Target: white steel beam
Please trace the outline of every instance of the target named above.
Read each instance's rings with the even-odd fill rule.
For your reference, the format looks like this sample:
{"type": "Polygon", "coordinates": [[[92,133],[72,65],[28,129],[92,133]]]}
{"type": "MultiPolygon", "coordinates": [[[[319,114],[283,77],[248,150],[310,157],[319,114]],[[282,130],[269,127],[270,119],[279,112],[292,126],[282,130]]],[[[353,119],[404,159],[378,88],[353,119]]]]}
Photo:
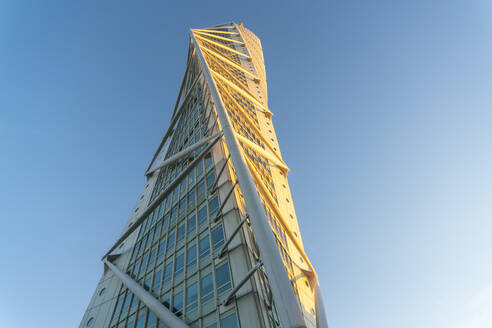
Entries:
{"type": "Polygon", "coordinates": [[[219,132],[211,136],[205,138],[188,147],[172,156],[160,164],[155,166],[153,169],[146,173],[146,177],[150,175],[159,169],[166,166],[171,164],[190,153],[199,148],[203,145],[208,143],[223,133],[219,132]]]}

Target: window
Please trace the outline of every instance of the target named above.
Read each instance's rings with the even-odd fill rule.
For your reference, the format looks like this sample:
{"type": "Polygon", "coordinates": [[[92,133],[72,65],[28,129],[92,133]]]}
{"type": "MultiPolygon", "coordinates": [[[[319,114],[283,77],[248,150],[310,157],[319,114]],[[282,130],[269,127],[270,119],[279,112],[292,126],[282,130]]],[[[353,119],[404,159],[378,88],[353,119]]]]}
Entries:
{"type": "Polygon", "coordinates": [[[186,212],[186,198],[182,198],[180,201],[179,209],[180,211],[179,215],[181,216],[185,214],[186,212]]]}
{"type": "Polygon", "coordinates": [[[148,313],[147,327],[150,328],[154,328],[156,323],[156,317],[154,313],[150,311],[148,313]]]}
{"type": "Polygon", "coordinates": [[[199,226],[201,226],[207,222],[207,210],[206,206],[203,206],[203,207],[199,209],[198,214],[198,222],[199,226]]]}
{"type": "Polygon", "coordinates": [[[184,223],[178,227],[177,232],[177,242],[179,242],[184,239],[185,235],[185,228],[186,228],[184,223]]]}
{"type": "Polygon", "coordinates": [[[176,257],[175,268],[175,277],[183,273],[184,267],[184,253],[176,257]]]}
{"type": "Polygon", "coordinates": [[[177,217],[178,208],[176,204],[175,206],[173,206],[171,214],[171,218],[170,223],[171,227],[175,222],[177,217]]]}
{"type": "Polygon", "coordinates": [[[122,305],[124,300],[125,294],[121,294],[119,297],[116,307],[114,312],[112,321],[116,321],[118,318],[121,308],[122,305]]]}
{"type": "Polygon", "coordinates": [[[159,246],[158,255],[159,258],[163,256],[164,254],[165,249],[165,245],[166,241],[162,241],[159,246]]]}
{"type": "Polygon", "coordinates": [[[146,291],[150,290],[151,281],[152,277],[150,275],[144,282],[144,289],[148,290],[146,291]]]}
{"type": "Polygon", "coordinates": [[[199,244],[200,254],[200,259],[204,259],[206,257],[210,254],[210,246],[209,237],[208,235],[206,236],[200,240],[199,244]]]}
{"type": "Polygon", "coordinates": [[[142,241],[141,245],[139,246],[141,246],[139,250],[138,256],[140,256],[142,252],[143,252],[145,247],[143,246],[145,245],[147,240],[147,236],[145,236],[142,241]]]}
{"type": "Polygon", "coordinates": [[[199,160],[196,167],[197,169],[197,177],[198,177],[203,174],[203,163],[200,159],[200,162],[199,160]]]}
{"type": "Polygon", "coordinates": [[[170,252],[174,250],[175,236],[175,231],[172,231],[169,235],[168,239],[167,248],[168,251],[167,252],[169,256],[170,252]]]}
{"type": "Polygon", "coordinates": [[[88,319],[86,325],[87,327],[91,327],[92,326],[94,322],[94,318],[92,317],[88,319]]]}
{"type": "Polygon", "coordinates": [[[224,328],[238,328],[237,318],[235,313],[228,316],[221,320],[221,327],[224,328]]]}
{"type": "Polygon", "coordinates": [[[144,328],[145,320],[146,313],[142,311],[139,316],[137,320],[136,327],[134,328],[144,328]]]}
{"type": "Polygon", "coordinates": [[[132,274],[135,277],[137,274],[139,270],[140,264],[140,262],[137,262],[134,267],[132,274]]]}
{"type": "Polygon", "coordinates": [[[128,328],[132,328],[134,327],[135,315],[133,315],[128,318],[128,322],[126,326],[128,328]]]}
{"type": "Polygon", "coordinates": [[[157,240],[159,239],[161,230],[161,222],[160,222],[156,225],[155,230],[155,235],[154,239],[157,240]]]}
{"type": "Polygon", "coordinates": [[[213,298],[214,294],[213,293],[214,291],[212,274],[210,273],[202,278],[201,281],[201,297],[202,303],[204,303],[209,300],[213,298]]]}
{"type": "Polygon", "coordinates": [[[231,288],[230,276],[228,263],[224,263],[224,264],[217,268],[216,271],[216,277],[217,287],[218,293],[219,295],[231,288]]]}
{"type": "Polygon", "coordinates": [[[176,203],[178,199],[179,187],[175,187],[173,191],[173,203],[176,203]]]}
{"type": "Polygon", "coordinates": [[[121,310],[122,316],[127,314],[128,309],[130,304],[132,295],[133,295],[132,292],[128,292],[128,293],[123,304],[122,311],[121,310]]]}
{"type": "Polygon", "coordinates": [[[190,185],[194,183],[194,172],[192,169],[188,176],[188,182],[190,185]]]}
{"type": "Polygon", "coordinates": [[[192,209],[195,205],[195,188],[193,187],[188,195],[188,209],[192,209]]]}
{"type": "Polygon", "coordinates": [[[186,179],[183,179],[181,183],[180,194],[183,195],[186,193],[186,185],[187,187],[186,179]]]}
{"type": "Polygon", "coordinates": [[[182,315],[183,305],[183,293],[182,291],[175,294],[173,300],[173,311],[177,316],[181,316],[182,315]]]}
{"type": "Polygon", "coordinates": [[[105,292],[106,288],[102,288],[99,293],[99,296],[102,296],[105,292]]]}
{"type": "Polygon", "coordinates": [[[215,216],[217,212],[219,207],[219,202],[218,197],[217,195],[213,197],[209,202],[210,216],[213,217],[215,216]]]}
{"type": "Polygon", "coordinates": [[[188,286],[187,290],[186,303],[187,304],[186,309],[188,311],[192,310],[196,308],[197,308],[198,294],[198,290],[197,283],[193,283],[192,285],[188,286]]]}
{"type": "Polygon", "coordinates": [[[205,198],[205,185],[203,179],[198,185],[197,189],[198,195],[198,201],[199,203],[203,201],[205,198]]]}
{"type": "Polygon", "coordinates": [[[158,291],[160,287],[161,278],[162,274],[162,270],[158,270],[160,271],[157,271],[154,277],[153,285],[152,288],[154,291],[158,291]]]}
{"type": "Polygon", "coordinates": [[[168,224],[170,215],[168,212],[164,217],[162,227],[163,232],[167,231],[168,227],[168,224]]]}
{"type": "Polygon", "coordinates": [[[215,174],[213,171],[209,173],[207,177],[207,185],[209,192],[212,192],[211,188],[212,188],[215,181],[215,174]]]}
{"type": "Polygon", "coordinates": [[[205,157],[205,164],[207,169],[211,167],[213,163],[212,161],[212,157],[210,153],[208,153],[205,157]]]}
{"type": "Polygon", "coordinates": [[[196,231],[196,215],[194,214],[190,216],[189,215],[187,223],[188,225],[188,237],[191,237],[195,235],[196,231]]]}
{"type": "Polygon", "coordinates": [[[148,252],[143,258],[140,272],[141,274],[145,272],[146,267],[148,258],[148,252]]]}
{"type": "Polygon", "coordinates": [[[132,303],[133,304],[131,304],[129,313],[131,314],[135,312],[137,310],[139,302],[138,298],[134,295],[133,294],[132,303]]]}
{"type": "Polygon", "coordinates": [[[156,252],[156,248],[152,249],[152,250],[150,254],[148,265],[149,269],[153,268],[154,263],[155,259],[156,252]]]}
{"type": "Polygon", "coordinates": [[[171,262],[167,264],[164,270],[164,285],[170,282],[172,278],[172,274],[173,262],[171,262]]]}
{"type": "Polygon", "coordinates": [[[224,244],[224,237],[222,225],[221,225],[212,231],[212,237],[213,249],[215,250],[217,249],[224,244]]]}
{"type": "Polygon", "coordinates": [[[196,265],[197,259],[197,249],[196,245],[193,245],[188,248],[187,259],[187,263],[188,271],[192,266],[196,265]]]}

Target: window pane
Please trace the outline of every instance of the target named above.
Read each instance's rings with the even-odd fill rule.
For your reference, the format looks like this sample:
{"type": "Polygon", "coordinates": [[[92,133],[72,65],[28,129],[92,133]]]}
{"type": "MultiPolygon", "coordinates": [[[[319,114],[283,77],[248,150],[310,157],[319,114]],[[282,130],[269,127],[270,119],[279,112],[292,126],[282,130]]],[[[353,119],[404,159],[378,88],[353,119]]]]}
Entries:
{"type": "Polygon", "coordinates": [[[194,214],[188,218],[188,223],[187,221],[188,227],[188,236],[194,236],[196,232],[196,215],[194,214]]]}
{"type": "Polygon", "coordinates": [[[140,314],[137,320],[137,323],[135,328],[144,328],[145,321],[145,317],[146,313],[144,312],[140,314]]]}
{"type": "Polygon", "coordinates": [[[198,185],[197,189],[198,197],[198,201],[199,203],[205,199],[205,185],[203,179],[198,185]]]}
{"type": "Polygon", "coordinates": [[[184,239],[185,235],[185,228],[186,228],[184,223],[178,227],[177,234],[177,240],[178,242],[184,239]]]}
{"type": "Polygon", "coordinates": [[[157,241],[160,236],[162,222],[159,222],[156,226],[155,231],[155,235],[154,240],[157,241]]]}
{"type": "Polygon", "coordinates": [[[123,317],[124,316],[128,313],[127,312],[131,301],[132,294],[133,296],[132,292],[128,292],[121,312],[123,317]]]}
{"type": "Polygon", "coordinates": [[[203,175],[203,161],[200,160],[197,164],[197,177],[201,175],[202,173],[203,175]]]}
{"type": "Polygon", "coordinates": [[[202,259],[206,257],[210,254],[210,248],[209,237],[208,235],[206,236],[200,240],[199,246],[200,252],[200,259],[202,259]]]}
{"type": "Polygon", "coordinates": [[[156,252],[156,248],[155,248],[151,251],[150,255],[148,267],[151,268],[152,268],[154,263],[156,252]]]}
{"type": "Polygon", "coordinates": [[[149,311],[147,323],[147,328],[151,328],[155,327],[156,321],[156,317],[154,313],[150,311],[149,311]]]}
{"type": "Polygon", "coordinates": [[[184,265],[184,254],[180,254],[182,255],[177,256],[176,260],[175,273],[175,277],[182,273],[183,273],[184,265]]]}
{"type": "Polygon", "coordinates": [[[158,291],[160,286],[161,277],[162,273],[162,270],[158,270],[160,271],[157,271],[154,277],[153,288],[151,288],[155,291],[158,291]]]}
{"type": "Polygon", "coordinates": [[[205,156],[205,164],[207,169],[211,167],[213,163],[212,162],[212,157],[210,153],[205,156]]]}
{"type": "Polygon", "coordinates": [[[152,277],[151,276],[147,278],[144,282],[144,289],[149,290],[150,288],[151,281],[152,277]]]}
{"type": "Polygon", "coordinates": [[[145,272],[148,258],[148,253],[146,253],[146,254],[143,258],[141,266],[140,275],[141,275],[145,272]]]}
{"type": "Polygon", "coordinates": [[[186,212],[186,197],[180,200],[180,206],[179,204],[180,210],[180,211],[179,215],[181,216],[185,214],[186,212]]]}
{"type": "Polygon", "coordinates": [[[221,294],[231,288],[230,278],[229,267],[228,263],[224,263],[224,264],[217,268],[216,271],[217,289],[219,294],[221,294]]]}
{"type": "Polygon", "coordinates": [[[172,231],[169,235],[168,239],[167,248],[167,255],[168,255],[174,250],[175,236],[175,231],[172,231]]]}
{"type": "Polygon", "coordinates": [[[120,295],[114,312],[112,321],[116,321],[117,317],[118,318],[124,298],[125,295],[123,294],[121,295],[120,295]]]}
{"type": "Polygon", "coordinates": [[[218,197],[217,195],[213,197],[209,202],[210,215],[212,218],[215,217],[215,216],[217,212],[219,207],[219,202],[218,197]]]}
{"type": "Polygon", "coordinates": [[[215,250],[217,249],[224,244],[224,237],[222,225],[221,225],[212,231],[212,235],[213,249],[215,250]]]}
{"type": "Polygon", "coordinates": [[[198,294],[198,290],[197,283],[193,283],[192,285],[188,286],[187,291],[187,299],[186,297],[187,311],[189,311],[195,309],[197,306],[198,294]]]}
{"type": "Polygon", "coordinates": [[[163,256],[165,249],[165,243],[167,242],[163,241],[162,241],[159,246],[158,254],[158,258],[159,257],[163,256]]]}
{"type": "Polygon", "coordinates": [[[213,281],[212,274],[210,273],[201,279],[201,291],[202,303],[203,303],[213,298],[213,281]]]}
{"type": "Polygon", "coordinates": [[[135,265],[134,270],[133,268],[133,272],[132,274],[134,278],[138,273],[140,265],[140,261],[138,261],[135,265]]]}
{"type": "Polygon", "coordinates": [[[170,282],[172,278],[172,274],[173,262],[171,262],[167,264],[164,270],[164,284],[166,284],[170,282]]]}
{"type": "Polygon", "coordinates": [[[170,225],[172,226],[175,222],[177,217],[178,209],[177,205],[176,205],[174,206],[173,206],[171,214],[170,225]]]}
{"type": "Polygon", "coordinates": [[[236,314],[233,314],[221,320],[221,327],[224,328],[238,328],[237,320],[236,318],[236,314]]]}
{"type": "Polygon", "coordinates": [[[194,265],[196,265],[197,253],[197,249],[196,245],[193,245],[188,248],[187,259],[187,264],[188,268],[194,265]]]}
{"type": "Polygon", "coordinates": [[[174,295],[173,302],[173,312],[177,314],[176,315],[180,316],[182,315],[183,305],[183,293],[182,291],[174,295]]]}
{"type": "Polygon", "coordinates": [[[162,227],[162,231],[165,232],[168,230],[168,226],[170,214],[168,212],[164,217],[162,227]]]}
{"type": "Polygon", "coordinates": [[[215,181],[215,175],[214,170],[207,175],[207,186],[209,193],[211,192],[211,188],[212,188],[215,181]]]}
{"type": "Polygon", "coordinates": [[[188,209],[190,209],[194,207],[195,205],[195,188],[193,187],[188,195],[188,209]]]}
{"type": "Polygon", "coordinates": [[[207,222],[207,210],[206,206],[203,206],[203,207],[199,209],[198,214],[198,222],[199,226],[201,226],[207,222]]]}

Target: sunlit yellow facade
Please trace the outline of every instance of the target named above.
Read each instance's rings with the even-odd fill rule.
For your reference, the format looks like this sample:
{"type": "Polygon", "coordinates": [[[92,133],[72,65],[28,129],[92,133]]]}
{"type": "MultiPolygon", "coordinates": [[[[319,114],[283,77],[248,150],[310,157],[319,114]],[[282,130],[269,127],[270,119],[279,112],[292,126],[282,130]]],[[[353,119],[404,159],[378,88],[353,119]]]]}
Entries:
{"type": "MultiPolygon", "coordinates": [[[[304,310],[307,321],[314,323],[315,309],[314,289],[310,284],[309,273],[314,271],[305,253],[287,177],[289,169],[282,159],[279,145],[272,122],[272,113],[268,107],[267,84],[263,53],[261,43],[258,37],[244,26],[232,24],[209,29],[193,29],[192,32],[198,42],[197,46],[202,49],[208,66],[211,71],[223,102],[233,123],[233,127],[239,139],[250,170],[255,180],[258,192],[264,205],[281,254],[298,298],[304,310]]],[[[237,198],[242,199],[241,190],[236,188],[237,198]]]]}

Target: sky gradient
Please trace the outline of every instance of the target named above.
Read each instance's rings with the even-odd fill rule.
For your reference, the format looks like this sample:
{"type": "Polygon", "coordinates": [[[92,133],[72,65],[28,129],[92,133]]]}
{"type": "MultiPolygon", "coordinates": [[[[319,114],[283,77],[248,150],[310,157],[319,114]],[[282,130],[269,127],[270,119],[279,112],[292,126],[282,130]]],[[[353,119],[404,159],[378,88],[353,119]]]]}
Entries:
{"type": "Polygon", "coordinates": [[[305,247],[319,275],[330,327],[335,328],[436,328],[491,328],[492,320],[492,5],[486,0],[450,1],[394,1],[334,0],[315,2],[258,2],[70,1],[4,1],[0,2],[0,194],[2,233],[0,240],[0,327],[39,327],[62,328],[78,326],[103,269],[100,258],[116,240],[145,182],[144,172],[167,127],[185,67],[189,28],[209,26],[229,21],[242,22],[261,38],[266,63],[269,103],[284,160],[290,168],[289,180],[305,247]]]}

